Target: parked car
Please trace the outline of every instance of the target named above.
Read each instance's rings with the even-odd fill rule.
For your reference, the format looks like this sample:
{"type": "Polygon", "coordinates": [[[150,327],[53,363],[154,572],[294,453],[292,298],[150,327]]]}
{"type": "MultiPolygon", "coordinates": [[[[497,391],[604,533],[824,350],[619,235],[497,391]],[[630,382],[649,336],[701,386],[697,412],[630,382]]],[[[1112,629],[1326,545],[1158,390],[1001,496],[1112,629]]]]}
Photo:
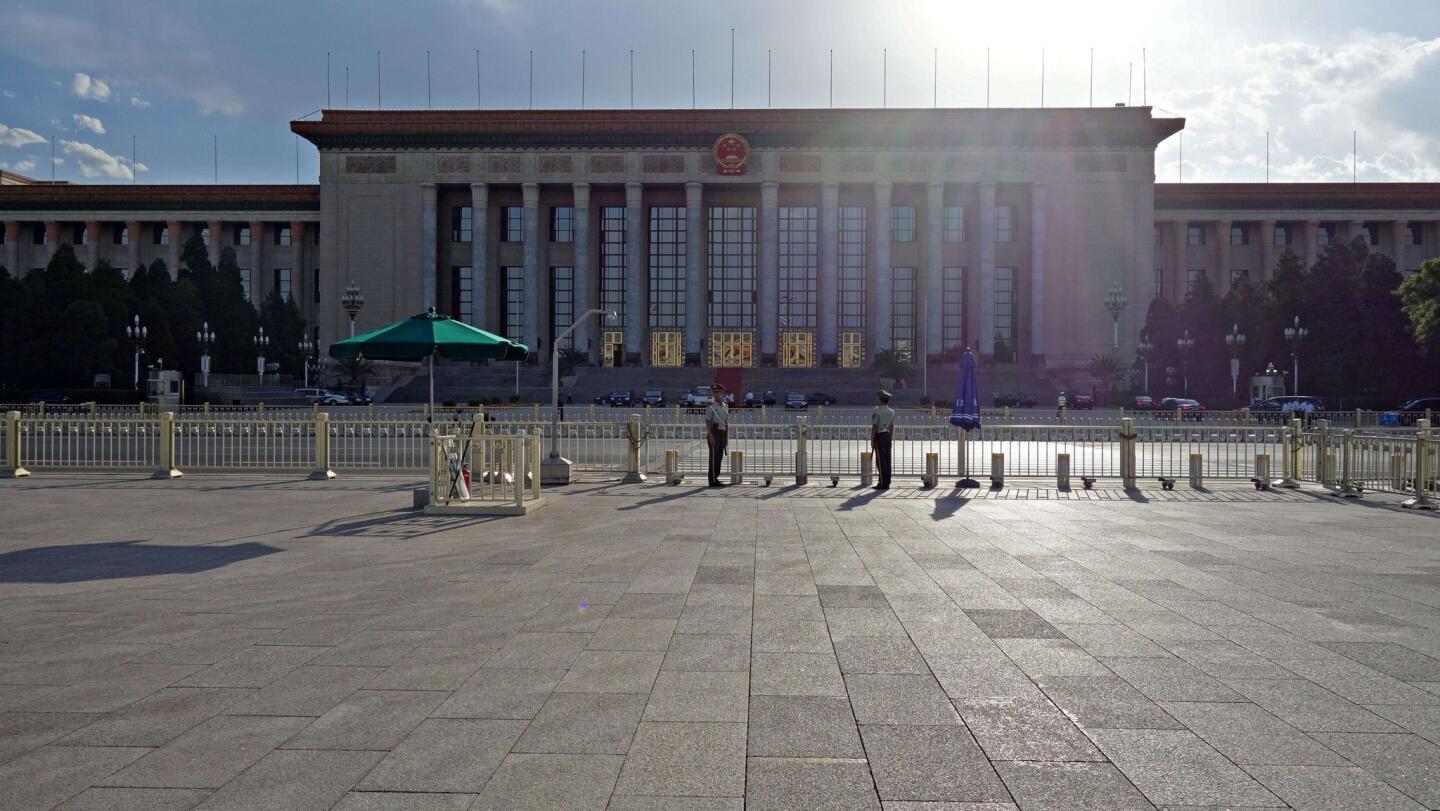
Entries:
{"type": "Polygon", "coordinates": [[[1251,414],[1259,421],[1276,422],[1284,422],[1297,417],[1308,421],[1310,413],[1325,410],[1325,403],[1320,397],[1289,395],[1273,397],[1253,403],[1249,406],[1251,414]]]}
{"type": "Polygon", "coordinates": [[[1436,419],[1435,413],[1440,412],[1440,396],[1415,398],[1403,404],[1393,412],[1386,412],[1382,414],[1382,424],[1389,424],[1409,426],[1415,425],[1418,419],[1425,418],[1427,412],[1431,412],[1431,420],[1436,419]]]}
{"type": "Polygon", "coordinates": [[[685,407],[693,409],[699,409],[704,408],[714,403],[714,398],[713,393],[708,386],[701,386],[688,391],[681,395],[680,404],[685,407]]]}
{"type": "Polygon", "coordinates": [[[998,394],[994,396],[993,403],[995,407],[1008,407],[1031,408],[1038,406],[1038,399],[1028,395],[1018,394],[998,394]]]}
{"type": "Polygon", "coordinates": [[[345,395],[320,388],[303,388],[294,390],[295,395],[304,398],[310,403],[324,405],[347,405],[351,403],[350,398],[345,395]]]}
{"type": "Polygon", "coordinates": [[[609,403],[609,394],[600,394],[593,398],[592,403],[596,405],[605,405],[609,403]]]}
{"type": "Polygon", "coordinates": [[[1133,407],[1137,410],[1152,410],[1154,407],[1154,402],[1151,396],[1145,395],[1135,396],[1133,407]]]}
{"type": "Polygon", "coordinates": [[[1093,410],[1095,406],[1095,399],[1094,395],[1077,394],[1068,395],[1067,402],[1067,407],[1071,410],[1093,410]]]}
{"type": "Polygon", "coordinates": [[[647,407],[663,407],[665,404],[664,394],[662,390],[655,389],[643,391],[642,400],[643,405],[647,407]]]}
{"type": "Polygon", "coordinates": [[[833,405],[838,402],[836,397],[822,392],[813,392],[806,395],[807,404],[820,405],[833,405]]]}
{"type": "Polygon", "coordinates": [[[793,393],[785,395],[785,410],[803,411],[810,406],[810,401],[804,395],[794,391],[793,393]]]}
{"type": "Polygon", "coordinates": [[[615,389],[608,396],[608,402],[611,407],[629,407],[633,405],[634,400],[633,391],[626,389],[615,389]]]}
{"type": "Polygon", "coordinates": [[[1156,419],[1172,419],[1178,415],[1181,420],[1203,420],[1206,407],[1194,399],[1169,397],[1161,400],[1155,411],[1156,419]]]}

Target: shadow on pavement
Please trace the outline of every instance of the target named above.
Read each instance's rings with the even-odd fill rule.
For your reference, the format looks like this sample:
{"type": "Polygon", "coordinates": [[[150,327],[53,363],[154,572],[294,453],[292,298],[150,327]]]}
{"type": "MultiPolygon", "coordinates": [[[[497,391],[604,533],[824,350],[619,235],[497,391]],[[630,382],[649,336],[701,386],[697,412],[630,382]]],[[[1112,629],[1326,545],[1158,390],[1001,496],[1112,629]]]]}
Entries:
{"type": "Polygon", "coordinates": [[[367,514],[359,516],[322,522],[309,532],[305,533],[305,537],[366,537],[415,538],[478,524],[502,520],[504,516],[449,516],[429,515],[412,508],[402,508],[397,510],[367,514]]]}
{"type": "Polygon", "coordinates": [[[0,554],[0,583],[67,583],[173,574],[193,574],[283,551],[278,548],[254,542],[225,545],[188,546],[145,544],[141,541],[119,541],[99,543],[40,547],[0,554]]]}

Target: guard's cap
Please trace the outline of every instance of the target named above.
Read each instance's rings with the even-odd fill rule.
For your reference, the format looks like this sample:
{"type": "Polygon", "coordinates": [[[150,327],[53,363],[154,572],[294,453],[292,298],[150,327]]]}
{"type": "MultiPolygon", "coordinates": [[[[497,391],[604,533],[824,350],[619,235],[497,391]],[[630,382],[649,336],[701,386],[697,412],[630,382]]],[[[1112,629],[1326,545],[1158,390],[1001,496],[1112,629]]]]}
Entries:
{"type": "Polygon", "coordinates": [[[710,388],[712,392],[726,391],[725,387],[721,384],[717,383],[713,383],[710,388]]]}
{"type": "Polygon", "coordinates": [[[886,401],[891,400],[893,395],[889,392],[883,389],[878,392],[879,399],[886,401]]]}

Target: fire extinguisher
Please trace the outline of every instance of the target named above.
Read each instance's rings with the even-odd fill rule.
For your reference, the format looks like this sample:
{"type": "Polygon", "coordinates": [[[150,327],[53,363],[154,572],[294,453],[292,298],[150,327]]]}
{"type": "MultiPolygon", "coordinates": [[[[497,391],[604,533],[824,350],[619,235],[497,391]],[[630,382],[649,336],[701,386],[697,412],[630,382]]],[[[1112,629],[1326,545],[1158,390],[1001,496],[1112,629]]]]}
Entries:
{"type": "Polygon", "coordinates": [[[471,491],[471,473],[469,465],[466,464],[461,467],[463,486],[462,498],[468,501],[471,491]]]}

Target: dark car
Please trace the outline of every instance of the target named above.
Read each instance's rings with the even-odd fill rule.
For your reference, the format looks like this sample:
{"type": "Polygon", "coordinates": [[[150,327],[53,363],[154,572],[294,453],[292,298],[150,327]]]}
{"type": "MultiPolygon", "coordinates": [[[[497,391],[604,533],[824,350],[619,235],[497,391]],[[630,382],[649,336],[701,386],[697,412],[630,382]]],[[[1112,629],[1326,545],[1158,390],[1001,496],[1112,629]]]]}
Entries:
{"type": "Polygon", "coordinates": [[[1203,420],[1206,408],[1196,400],[1185,398],[1171,398],[1163,398],[1155,409],[1155,415],[1157,419],[1172,419],[1178,417],[1183,420],[1203,420]]]}
{"type": "Polygon", "coordinates": [[[642,396],[642,403],[647,407],[664,407],[665,401],[663,390],[656,390],[646,390],[642,396]]]}
{"type": "Polygon", "coordinates": [[[791,393],[786,396],[784,408],[788,410],[805,410],[808,406],[808,399],[806,395],[798,393],[791,393]]]}
{"type": "Polygon", "coordinates": [[[1290,395],[1273,397],[1252,403],[1250,407],[1251,414],[1257,421],[1274,422],[1285,422],[1293,418],[1298,418],[1308,421],[1312,412],[1325,411],[1325,404],[1321,397],[1290,395]]]}
{"type": "Polygon", "coordinates": [[[596,405],[604,405],[609,403],[610,395],[606,394],[600,394],[595,397],[592,402],[596,405]]]}
{"type": "Polygon", "coordinates": [[[1134,403],[1133,407],[1137,410],[1152,410],[1154,407],[1154,401],[1148,394],[1134,397],[1134,403]]]}
{"type": "Polygon", "coordinates": [[[1011,394],[997,394],[993,399],[993,403],[995,407],[1008,407],[1031,408],[1038,406],[1038,399],[1024,394],[1013,393],[1011,394]]]}
{"type": "Polygon", "coordinates": [[[833,405],[837,403],[837,398],[822,392],[813,392],[806,395],[807,404],[814,405],[833,405]]]}
{"type": "Polygon", "coordinates": [[[610,407],[630,407],[634,401],[633,391],[622,389],[618,389],[611,392],[607,397],[610,407]]]}
{"type": "Polygon", "coordinates": [[[1433,396],[1414,399],[1402,404],[1396,411],[1394,423],[1398,425],[1413,426],[1419,419],[1427,418],[1427,411],[1430,419],[1436,420],[1436,412],[1440,412],[1440,396],[1433,396]]]}
{"type": "Polygon", "coordinates": [[[1072,410],[1093,410],[1095,406],[1095,397],[1092,395],[1076,394],[1068,395],[1068,408],[1072,410]]]}

